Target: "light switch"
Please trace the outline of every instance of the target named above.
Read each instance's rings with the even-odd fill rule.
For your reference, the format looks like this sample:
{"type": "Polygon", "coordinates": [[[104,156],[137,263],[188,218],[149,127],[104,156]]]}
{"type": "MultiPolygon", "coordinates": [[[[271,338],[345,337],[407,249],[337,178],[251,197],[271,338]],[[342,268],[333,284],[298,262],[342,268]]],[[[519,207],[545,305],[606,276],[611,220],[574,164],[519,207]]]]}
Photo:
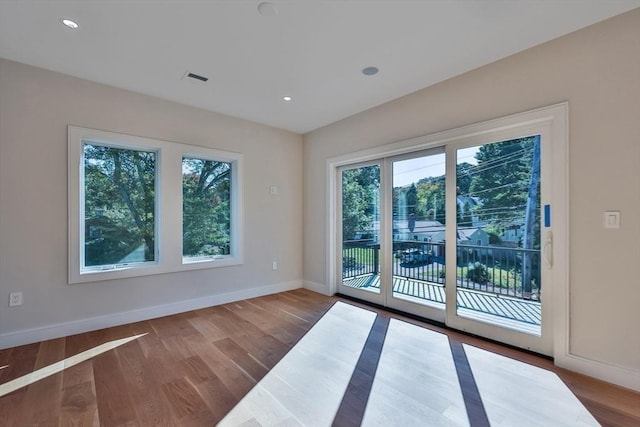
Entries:
{"type": "Polygon", "coordinates": [[[273,185],[275,186],[270,186],[270,194],[273,195],[277,195],[279,194],[279,190],[277,186],[273,185]]]}
{"type": "Polygon", "coordinates": [[[621,216],[620,211],[605,211],[604,216],[604,227],[608,229],[619,229],[620,227],[620,222],[621,216]]]}

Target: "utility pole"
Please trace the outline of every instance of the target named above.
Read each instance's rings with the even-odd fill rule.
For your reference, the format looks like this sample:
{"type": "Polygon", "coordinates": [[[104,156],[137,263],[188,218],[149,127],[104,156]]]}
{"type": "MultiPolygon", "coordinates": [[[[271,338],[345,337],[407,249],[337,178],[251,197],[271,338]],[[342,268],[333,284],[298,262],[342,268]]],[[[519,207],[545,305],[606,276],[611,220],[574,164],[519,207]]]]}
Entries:
{"type": "MultiPolygon", "coordinates": [[[[525,213],[525,219],[523,239],[522,238],[523,249],[528,250],[533,249],[534,245],[534,238],[538,191],[540,179],[540,135],[534,136],[530,183],[528,189],[528,194],[525,213]]],[[[532,265],[532,253],[528,251],[523,252],[522,277],[522,288],[523,294],[530,295],[531,291],[532,265]]]]}
{"type": "Polygon", "coordinates": [[[434,193],[434,207],[433,212],[434,210],[433,220],[436,221],[437,221],[437,194],[434,193]]]}

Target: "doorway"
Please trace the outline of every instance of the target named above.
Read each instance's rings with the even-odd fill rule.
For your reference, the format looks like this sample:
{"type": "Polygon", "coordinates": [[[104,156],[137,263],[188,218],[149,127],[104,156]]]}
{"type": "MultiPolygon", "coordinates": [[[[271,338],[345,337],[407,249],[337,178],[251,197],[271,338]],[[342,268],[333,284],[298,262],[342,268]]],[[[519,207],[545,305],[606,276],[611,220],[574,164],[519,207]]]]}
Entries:
{"type": "MultiPolygon", "coordinates": [[[[339,272],[336,276],[336,292],[440,322],[452,327],[543,354],[552,355],[554,334],[551,302],[561,289],[554,289],[552,248],[555,244],[551,224],[551,205],[565,189],[563,182],[554,197],[554,176],[564,176],[564,164],[553,160],[552,133],[548,125],[528,123],[520,127],[489,131],[470,136],[462,131],[460,137],[425,145],[416,144],[413,151],[408,143],[399,150],[389,150],[385,156],[359,163],[344,163],[336,168],[336,232],[339,242],[334,253],[339,272]]],[[[562,203],[558,203],[559,211],[563,211],[562,203]]]]}

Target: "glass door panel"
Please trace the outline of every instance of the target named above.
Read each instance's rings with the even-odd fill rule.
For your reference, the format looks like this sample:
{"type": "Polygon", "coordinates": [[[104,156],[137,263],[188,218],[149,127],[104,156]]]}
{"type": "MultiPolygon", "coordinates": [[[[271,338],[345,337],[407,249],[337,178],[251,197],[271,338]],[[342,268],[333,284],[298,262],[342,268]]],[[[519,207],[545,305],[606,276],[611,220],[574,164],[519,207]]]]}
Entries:
{"type": "Polygon", "coordinates": [[[445,200],[445,153],[437,153],[392,161],[392,294],[392,298],[444,310],[445,306],[445,231],[446,223],[445,200]]]}
{"type": "Polygon", "coordinates": [[[542,286],[540,230],[541,188],[540,135],[475,146],[457,150],[456,179],[456,314],[464,318],[540,337],[541,333],[542,315],[541,296],[542,286]]]}
{"type": "MultiPolygon", "coordinates": [[[[338,284],[338,292],[432,320],[443,322],[449,327],[543,354],[553,355],[554,338],[560,337],[553,328],[566,319],[553,319],[552,301],[566,302],[566,182],[566,150],[564,113],[552,112],[555,123],[524,121],[516,126],[500,126],[488,131],[484,125],[457,130],[443,140],[419,146],[412,152],[407,152],[408,147],[396,147],[386,155],[372,161],[336,167],[336,229],[329,270],[338,284]],[[552,200],[556,206],[552,229],[552,200]],[[554,259],[554,243],[559,249],[554,259]]],[[[520,114],[504,123],[524,119],[520,114]]]]}
{"type": "Polygon", "coordinates": [[[340,292],[360,298],[381,303],[383,296],[381,291],[380,266],[380,187],[381,168],[379,164],[357,167],[345,168],[340,170],[340,189],[341,227],[340,231],[341,241],[341,246],[339,263],[341,267],[340,292]]]}

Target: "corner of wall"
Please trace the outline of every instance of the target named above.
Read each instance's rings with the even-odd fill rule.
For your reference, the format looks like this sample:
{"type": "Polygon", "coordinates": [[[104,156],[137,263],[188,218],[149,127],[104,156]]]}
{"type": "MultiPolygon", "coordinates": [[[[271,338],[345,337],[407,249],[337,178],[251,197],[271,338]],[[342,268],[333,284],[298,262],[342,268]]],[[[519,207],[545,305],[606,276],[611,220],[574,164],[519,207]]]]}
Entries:
{"type": "Polygon", "coordinates": [[[571,354],[565,354],[554,358],[554,364],[559,367],[589,376],[623,387],[640,392],[640,370],[629,369],[609,364],[588,359],[571,354]]]}
{"type": "Polygon", "coordinates": [[[329,296],[333,295],[330,293],[329,286],[325,284],[321,284],[316,282],[306,280],[304,281],[303,282],[303,287],[314,292],[329,296]]]}

